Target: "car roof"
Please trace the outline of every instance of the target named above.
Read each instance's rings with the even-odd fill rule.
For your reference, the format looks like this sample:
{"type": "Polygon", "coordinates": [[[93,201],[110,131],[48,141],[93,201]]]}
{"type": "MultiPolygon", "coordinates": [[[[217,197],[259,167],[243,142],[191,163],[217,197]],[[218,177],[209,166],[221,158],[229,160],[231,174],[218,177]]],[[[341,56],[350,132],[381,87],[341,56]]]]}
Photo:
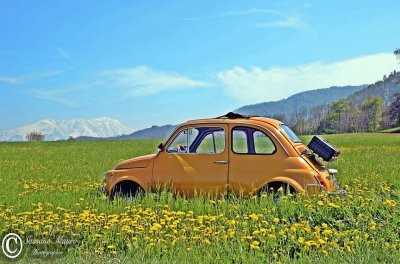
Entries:
{"type": "Polygon", "coordinates": [[[235,113],[230,112],[225,115],[218,117],[214,118],[198,119],[190,120],[183,123],[182,125],[191,125],[201,123],[227,123],[238,124],[245,123],[249,124],[254,123],[254,124],[265,123],[269,124],[277,128],[282,124],[283,124],[281,121],[270,118],[263,117],[252,115],[253,116],[247,115],[243,115],[235,113]]]}

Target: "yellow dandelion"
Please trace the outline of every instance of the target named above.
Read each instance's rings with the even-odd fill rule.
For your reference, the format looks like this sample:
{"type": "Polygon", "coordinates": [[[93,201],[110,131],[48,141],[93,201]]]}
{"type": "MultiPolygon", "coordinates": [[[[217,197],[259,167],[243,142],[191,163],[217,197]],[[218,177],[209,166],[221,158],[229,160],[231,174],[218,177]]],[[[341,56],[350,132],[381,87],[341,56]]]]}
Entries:
{"type": "Polygon", "coordinates": [[[328,206],[332,207],[333,208],[340,208],[340,206],[335,204],[335,203],[330,202],[329,204],[328,202],[328,206]]]}

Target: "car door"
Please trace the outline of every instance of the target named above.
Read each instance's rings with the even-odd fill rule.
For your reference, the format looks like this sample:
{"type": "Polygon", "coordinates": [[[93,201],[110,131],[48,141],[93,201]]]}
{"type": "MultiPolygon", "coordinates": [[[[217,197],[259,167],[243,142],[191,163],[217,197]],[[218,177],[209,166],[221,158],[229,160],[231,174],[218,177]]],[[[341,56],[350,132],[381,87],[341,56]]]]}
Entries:
{"type": "Polygon", "coordinates": [[[153,177],[155,184],[163,186],[167,185],[182,194],[188,195],[192,195],[196,192],[217,193],[224,192],[227,186],[228,170],[228,141],[226,136],[228,129],[227,124],[208,124],[206,125],[201,125],[185,126],[178,129],[165,145],[164,150],[159,153],[155,160],[153,171],[153,177]]]}
{"type": "Polygon", "coordinates": [[[277,140],[268,130],[259,126],[251,125],[240,125],[231,124],[230,129],[231,139],[229,169],[229,184],[231,189],[236,193],[256,191],[262,187],[267,180],[280,175],[284,169],[284,161],[287,156],[277,140]]]}

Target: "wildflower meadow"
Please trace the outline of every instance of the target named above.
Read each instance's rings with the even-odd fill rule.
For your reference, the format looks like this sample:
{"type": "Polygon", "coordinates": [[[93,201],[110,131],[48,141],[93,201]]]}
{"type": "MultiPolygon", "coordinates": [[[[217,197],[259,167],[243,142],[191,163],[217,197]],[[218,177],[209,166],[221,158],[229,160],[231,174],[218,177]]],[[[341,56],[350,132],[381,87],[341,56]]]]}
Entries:
{"type": "MultiPolygon", "coordinates": [[[[24,243],[24,251],[17,261],[50,259],[54,262],[107,261],[153,263],[254,263],[263,262],[288,263],[304,263],[325,261],[337,263],[350,262],[377,262],[396,263],[400,257],[400,135],[351,134],[325,137],[342,151],[338,160],[328,165],[339,170],[338,181],[347,192],[348,196],[331,196],[323,193],[311,198],[302,193],[283,196],[278,204],[269,196],[245,198],[229,196],[214,198],[203,196],[191,198],[178,197],[164,189],[156,193],[149,193],[128,203],[124,200],[111,201],[99,190],[103,182],[102,174],[122,160],[155,152],[160,140],[0,143],[0,240],[9,233],[17,233],[24,243]]],[[[0,251],[0,262],[9,261],[0,251]]],[[[303,142],[308,142],[311,137],[303,137],[303,142]]]]}

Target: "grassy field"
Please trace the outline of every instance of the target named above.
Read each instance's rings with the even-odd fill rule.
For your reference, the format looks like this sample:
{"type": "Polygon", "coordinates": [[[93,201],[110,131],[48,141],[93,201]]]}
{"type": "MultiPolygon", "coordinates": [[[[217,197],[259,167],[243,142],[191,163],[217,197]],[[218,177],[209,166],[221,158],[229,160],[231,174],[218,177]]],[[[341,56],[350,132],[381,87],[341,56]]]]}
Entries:
{"type": "MultiPolygon", "coordinates": [[[[348,262],[397,262],[400,258],[400,136],[388,135],[334,135],[325,137],[343,152],[338,160],[331,165],[339,170],[339,182],[349,193],[348,197],[331,197],[324,194],[312,199],[304,199],[302,195],[283,198],[279,204],[275,204],[270,196],[257,199],[226,198],[213,201],[204,196],[191,199],[174,198],[170,193],[150,194],[129,204],[123,201],[110,202],[98,190],[102,183],[102,174],[124,159],[155,152],[159,140],[126,141],[54,142],[24,143],[0,143],[0,240],[9,232],[19,233],[26,243],[22,261],[32,258],[47,260],[46,252],[63,251],[61,255],[51,261],[88,261],[101,262],[118,258],[122,262],[182,263],[217,262],[293,262],[302,263],[326,261],[339,263],[348,262]],[[62,236],[64,243],[54,243],[62,236]],[[35,248],[43,253],[35,254],[35,248]],[[49,240],[53,243],[38,243],[49,240]]],[[[0,262],[7,260],[0,251],[0,262]]],[[[310,137],[303,137],[307,143],[310,137]]]]}
{"type": "Polygon", "coordinates": [[[396,128],[392,128],[379,131],[381,133],[400,133],[400,127],[394,127],[396,128]]]}

